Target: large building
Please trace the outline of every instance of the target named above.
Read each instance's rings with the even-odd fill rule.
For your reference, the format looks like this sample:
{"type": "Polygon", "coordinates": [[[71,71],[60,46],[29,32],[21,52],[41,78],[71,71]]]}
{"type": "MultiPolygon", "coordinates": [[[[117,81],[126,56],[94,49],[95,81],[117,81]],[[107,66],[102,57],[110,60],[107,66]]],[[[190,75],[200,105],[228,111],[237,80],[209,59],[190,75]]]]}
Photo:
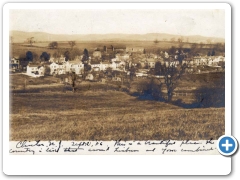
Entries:
{"type": "Polygon", "coordinates": [[[37,77],[44,76],[45,70],[45,68],[40,64],[30,63],[29,65],[28,63],[27,70],[26,74],[33,77],[37,77]]]}
{"type": "Polygon", "coordinates": [[[131,52],[135,52],[144,53],[145,49],[142,47],[126,47],[126,52],[131,53],[131,52]]]}

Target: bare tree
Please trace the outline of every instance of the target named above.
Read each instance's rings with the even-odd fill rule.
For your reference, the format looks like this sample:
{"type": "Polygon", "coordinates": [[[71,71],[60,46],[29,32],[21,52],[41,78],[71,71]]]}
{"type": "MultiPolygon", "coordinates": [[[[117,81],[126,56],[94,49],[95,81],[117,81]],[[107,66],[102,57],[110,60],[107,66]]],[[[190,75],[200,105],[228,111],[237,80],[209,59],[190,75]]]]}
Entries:
{"type": "Polygon", "coordinates": [[[174,89],[177,87],[178,83],[178,81],[181,77],[185,71],[185,65],[179,65],[176,67],[175,68],[175,64],[171,64],[173,65],[167,67],[166,69],[165,76],[165,82],[164,82],[167,88],[167,97],[168,95],[167,101],[171,101],[172,99],[174,89]]]}
{"type": "Polygon", "coordinates": [[[179,37],[181,38],[178,38],[179,48],[182,49],[183,45],[183,39],[184,41],[183,37],[179,37]]]}
{"type": "Polygon", "coordinates": [[[27,41],[30,45],[31,47],[33,45],[34,41],[34,37],[31,37],[27,39],[27,41]]]}
{"type": "MultiPolygon", "coordinates": [[[[170,102],[172,100],[173,92],[178,85],[178,82],[181,77],[185,71],[186,66],[185,64],[183,65],[181,64],[177,65],[173,63],[172,63],[167,66],[164,64],[165,65],[160,68],[162,68],[161,71],[164,76],[164,80],[163,82],[160,78],[159,80],[160,82],[159,87],[161,87],[166,86],[167,92],[167,97],[166,101],[170,102]]],[[[160,89],[161,93],[163,92],[160,89]]]]}
{"type": "Polygon", "coordinates": [[[181,38],[178,38],[178,42],[181,43],[183,42],[183,37],[179,37],[181,38]]]}
{"type": "Polygon", "coordinates": [[[207,44],[211,44],[212,40],[210,39],[208,39],[206,40],[207,44]]]}
{"type": "Polygon", "coordinates": [[[175,42],[176,39],[174,38],[169,39],[172,41],[170,42],[175,42]]]}
{"type": "Polygon", "coordinates": [[[76,44],[76,42],[74,41],[70,41],[68,42],[71,48],[72,50],[73,48],[76,44]]]}
{"type": "Polygon", "coordinates": [[[158,39],[155,39],[154,42],[155,44],[159,43],[158,39]]]}

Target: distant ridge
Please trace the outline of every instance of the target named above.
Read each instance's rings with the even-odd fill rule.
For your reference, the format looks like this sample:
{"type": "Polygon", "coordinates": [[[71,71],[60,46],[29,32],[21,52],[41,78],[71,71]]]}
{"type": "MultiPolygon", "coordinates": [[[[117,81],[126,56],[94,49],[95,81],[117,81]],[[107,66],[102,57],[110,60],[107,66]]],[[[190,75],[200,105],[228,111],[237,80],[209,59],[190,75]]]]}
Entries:
{"type": "Polygon", "coordinates": [[[214,43],[219,42],[223,43],[226,40],[222,38],[212,37],[207,37],[198,35],[188,36],[175,35],[171,34],[161,33],[136,34],[88,34],[84,35],[80,34],[75,34],[71,35],[65,34],[51,34],[43,32],[31,32],[17,31],[13,30],[15,31],[10,31],[10,36],[14,37],[13,38],[13,42],[18,43],[23,43],[27,38],[34,37],[34,40],[38,42],[41,41],[72,41],[70,40],[79,41],[152,41],[156,40],[161,41],[165,40],[170,41],[174,37],[176,42],[178,38],[182,37],[184,42],[198,43],[203,42],[201,43],[206,43],[209,38],[214,43]]]}

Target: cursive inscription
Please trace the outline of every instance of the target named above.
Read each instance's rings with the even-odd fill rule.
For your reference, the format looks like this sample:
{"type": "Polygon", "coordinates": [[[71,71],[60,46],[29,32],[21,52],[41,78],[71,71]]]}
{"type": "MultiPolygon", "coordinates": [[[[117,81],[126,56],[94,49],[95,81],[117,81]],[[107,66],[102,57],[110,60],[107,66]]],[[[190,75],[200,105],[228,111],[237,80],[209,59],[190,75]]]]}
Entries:
{"type": "Polygon", "coordinates": [[[152,140],[142,141],[124,141],[121,139],[113,141],[98,141],[100,140],[92,141],[39,141],[41,140],[33,141],[27,141],[27,140],[15,142],[10,142],[10,146],[9,151],[10,154],[30,154],[34,155],[45,154],[103,154],[155,154],[162,155],[185,154],[218,154],[216,147],[216,140],[211,139],[207,140],[194,141],[192,140],[183,140],[179,141],[175,140],[162,140],[156,141],[152,140]]]}

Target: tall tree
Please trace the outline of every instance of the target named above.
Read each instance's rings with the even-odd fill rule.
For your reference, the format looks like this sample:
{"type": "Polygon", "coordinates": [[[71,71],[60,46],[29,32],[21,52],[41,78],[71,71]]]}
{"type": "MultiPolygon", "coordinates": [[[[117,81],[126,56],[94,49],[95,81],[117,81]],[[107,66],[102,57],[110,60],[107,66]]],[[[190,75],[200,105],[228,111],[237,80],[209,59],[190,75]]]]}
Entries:
{"type": "Polygon", "coordinates": [[[211,56],[215,56],[215,50],[212,50],[211,56]]]}
{"type": "Polygon", "coordinates": [[[26,60],[29,61],[33,61],[33,55],[31,51],[27,51],[26,54],[26,60]]]}
{"type": "Polygon", "coordinates": [[[70,51],[72,59],[73,59],[77,58],[78,60],[79,55],[80,57],[81,52],[79,48],[72,48],[74,49],[70,49],[72,50],[70,51]]]}
{"type": "Polygon", "coordinates": [[[169,49],[169,53],[172,55],[174,55],[175,54],[177,49],[175,48],[177,47],[173,46],[169,49]]]}
{"type": "Polygon", "coordinates": [[[77,77],[75,73],[76,72],[72,72],[71,76],[72,84],[72,89],[74,93],[76,90],[76,81],[77,77]]]}
{"type": "Polygon", "coordinates": [[[185,70],[185,65],[180,65],[176,68],[174,64],[171,64],[173,65],[167,67],[166,69],[165,76],[165,82],[164,82],[167,88],[167,101],[171,101],[172,99],[174,89],[177,87],[178,80],[180,79],[185,70]]]}
{"type": "Polygon", "coordinates": [[[156,75],[160,75],[162,72],[162,67],[161,62],[157,61],[155,64],[155,70],[154,68],[155,74],[156,75]]]}
{"type": "Polygon", "coordinates": [[[48,52],[43,52],[40,57],[41,60],[44,61],[48,61],[50,58],[50,54],[46,53],[48,52]]]}
{"type": "Polygon", "coordinates": [[[70,59],[70,52],[69,51],[65,51],[64,53],[65,61],[69,61],[70,59]]]}
{"type": "Polygon", "coordinates": [[[84,49],[83,53],[82,62],[85,63],[87,63],[85,62],[89,60],[89,57],[88,50],[86,49],[84,49]]]}
{"type": "Polygon", "coordinates": [[[133,81],[133,77],[134,77],[136,70],[137,69],[133,66],[131,66],[130,71],[130,81],[133,81]]]}

